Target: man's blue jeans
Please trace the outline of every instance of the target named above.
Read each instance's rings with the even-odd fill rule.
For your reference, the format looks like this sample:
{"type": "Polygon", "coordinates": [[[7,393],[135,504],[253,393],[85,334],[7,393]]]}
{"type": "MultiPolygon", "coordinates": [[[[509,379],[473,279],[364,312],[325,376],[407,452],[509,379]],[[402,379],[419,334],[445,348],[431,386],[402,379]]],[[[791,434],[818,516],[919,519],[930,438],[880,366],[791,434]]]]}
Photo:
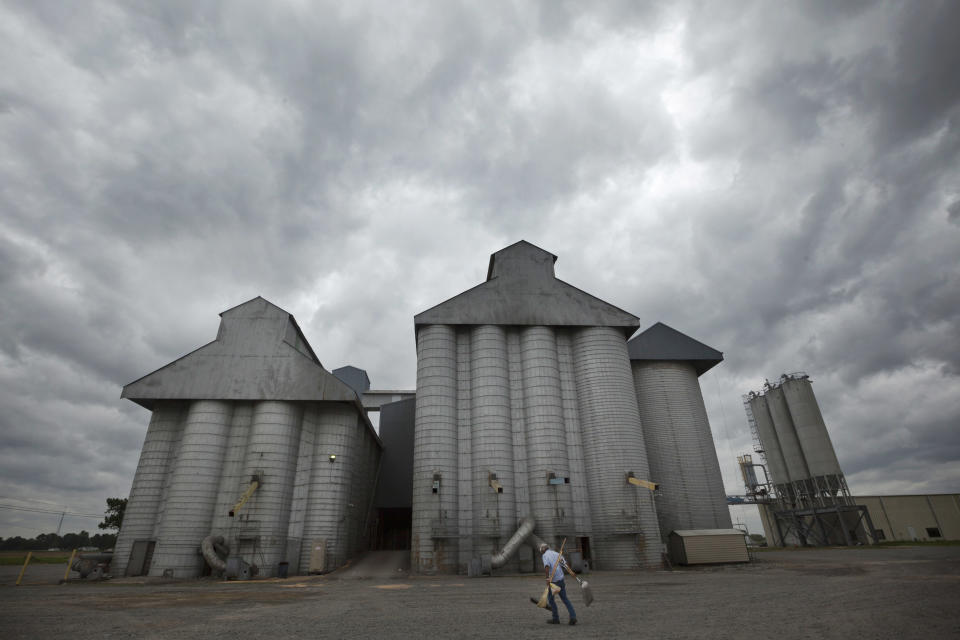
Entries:
{"type": "MultiPolygon", "coordinates": [[[[566,581],[562,579],[562,581],[554,583],[561,588],[558,594],[567,609],[571,620],[576,620],[576,613],[566,593],[566,589],[565,587],[566,581]]],[[[559,621],[558,607],[554,598],[553,591],[552,589],[548,589],[548,600],[552,612],[553,620],[559,621]]]]}

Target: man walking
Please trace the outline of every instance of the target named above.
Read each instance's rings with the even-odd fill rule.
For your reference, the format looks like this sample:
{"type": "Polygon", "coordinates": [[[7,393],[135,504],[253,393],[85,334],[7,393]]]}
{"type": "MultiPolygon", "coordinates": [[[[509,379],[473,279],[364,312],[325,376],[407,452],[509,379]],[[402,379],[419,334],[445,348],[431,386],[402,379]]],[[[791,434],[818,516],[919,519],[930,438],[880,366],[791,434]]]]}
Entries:
{"type": "Polygon", "coordinates": [[[548,600],[552,614],[552,619],[547,621],[550,624],[559,624],[558,608],[550,585],[551,581],[560,588],[558,593],[569,613],[569,625],[575,625],[577,621],[576,613],[566,594],[563,566],[565,566],[565,562],[559,553],[549,548],[548,544],[542,543],[539,548],[544,566],[548,590],[548,600]]]}

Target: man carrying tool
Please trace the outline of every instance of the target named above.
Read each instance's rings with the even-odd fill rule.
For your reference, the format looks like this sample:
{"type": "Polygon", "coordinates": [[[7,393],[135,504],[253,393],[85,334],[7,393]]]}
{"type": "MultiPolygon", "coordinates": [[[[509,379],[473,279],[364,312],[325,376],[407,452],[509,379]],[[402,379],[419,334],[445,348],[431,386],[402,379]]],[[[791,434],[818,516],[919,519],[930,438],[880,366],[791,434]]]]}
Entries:
{"type": "Polygon", "coordinates": [[[539,548],[542,557],[548,588],[548,600],[552,614],[552,619],[546,622],[550,624],[559,624],[558,608],[554,597],[553,590],[549,588],[551,581],[559,587],[559,595],[566,607],[570,616],[569,625],[575,625],[577,621],[576,613],[566,593],[563,569],[565,562],[559,553],[549,548],[546,543],[542,543],[539,548]]]}

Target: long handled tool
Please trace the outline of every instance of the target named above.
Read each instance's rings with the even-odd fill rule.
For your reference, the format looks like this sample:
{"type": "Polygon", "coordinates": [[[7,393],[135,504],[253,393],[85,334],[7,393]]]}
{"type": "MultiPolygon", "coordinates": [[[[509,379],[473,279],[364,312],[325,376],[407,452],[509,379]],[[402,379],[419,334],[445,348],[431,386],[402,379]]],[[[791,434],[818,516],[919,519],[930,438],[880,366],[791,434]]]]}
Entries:
{"type": "Polygon", "coordinates": [[[546,609],[550,609],[548,598],[548,592],[549,594],[551,589],[553,594],[560,592],[560,587],[552,582],[552,579],[556,572],[557,566],[561,562],[563,550],[566,539],[564,538],[556,561],[555,561],[550,574],[551,581],[544,590],[544,591],[539,600],[537,600],[531,597],[530,600],[539,607],[546,609]]]}
{"type": "MultiPolygon", "coordinates": [[[[578,576],[576,574],[562,556],[563,550],[563,545],[562,543],[560,553],[557,562],[562,562],[564,567],[577,581],[581,588],[582,593],[586,606],[589,606],[592,602],[594,598],[589,583],[578,576]]],[[[551,577],[555,574],[556,566],[555,563],[551,577]]],[[[565,538],[563,542],[565,545],[565,538]]]]}
{"type": "Polygon", "coordinates": [[[568,571],[577,581],[581,588],[581,591],[584,599],[585,605],[589,607],[592,602],[593,602],[594,598],[591,587],[587,581],[577,576],[569,566],[565,564],[568,571]]]}

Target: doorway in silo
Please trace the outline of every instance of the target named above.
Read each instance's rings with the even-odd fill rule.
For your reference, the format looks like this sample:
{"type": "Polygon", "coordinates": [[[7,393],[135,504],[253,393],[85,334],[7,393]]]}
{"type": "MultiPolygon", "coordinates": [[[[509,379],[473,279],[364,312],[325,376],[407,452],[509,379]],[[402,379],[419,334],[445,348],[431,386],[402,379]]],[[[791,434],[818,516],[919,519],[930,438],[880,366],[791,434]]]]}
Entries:
{"type": "Polygon", "coordinates": [[[373,550],[411,550],[412,508],[406,508],[377,508],[377,518],[376,527],[373,538],[373,550]]]}

